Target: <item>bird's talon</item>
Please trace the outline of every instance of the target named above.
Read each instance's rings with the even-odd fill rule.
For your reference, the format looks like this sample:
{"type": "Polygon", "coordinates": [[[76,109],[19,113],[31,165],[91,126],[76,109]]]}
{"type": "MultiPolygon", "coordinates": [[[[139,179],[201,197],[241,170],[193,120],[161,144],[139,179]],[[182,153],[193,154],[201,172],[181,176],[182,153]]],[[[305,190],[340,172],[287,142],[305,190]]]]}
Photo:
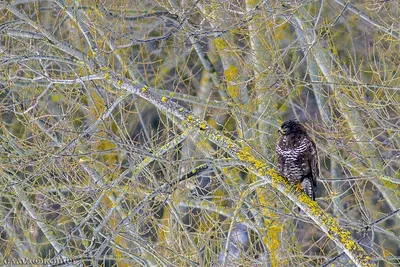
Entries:
{"type": "Polygon", "coordinates": [[[304,191],[304,190],[300,183],[296,183],[298,184],[295,184],[295,189],[298,191],[304,191]]]}

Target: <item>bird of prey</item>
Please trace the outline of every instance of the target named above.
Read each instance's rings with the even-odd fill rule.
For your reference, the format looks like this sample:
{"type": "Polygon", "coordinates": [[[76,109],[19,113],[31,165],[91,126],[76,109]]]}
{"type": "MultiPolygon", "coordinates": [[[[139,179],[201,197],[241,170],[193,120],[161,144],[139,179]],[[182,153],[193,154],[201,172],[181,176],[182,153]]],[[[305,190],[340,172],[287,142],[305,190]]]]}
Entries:
{"type": "Polygon", "coordinates": [[[317,180],[319,176],[319,169],[317,151],[315,143],[308,135],[304,126],[296,121],[290,120],[283,123],[279,131],[281,135],[276,145],[276,153],[278,161],[278,165],[277,165],[279,174],[287,179],[289,183],[299,186],[301,186],[306,194],[314,201],[317,188],[317,180]]]}

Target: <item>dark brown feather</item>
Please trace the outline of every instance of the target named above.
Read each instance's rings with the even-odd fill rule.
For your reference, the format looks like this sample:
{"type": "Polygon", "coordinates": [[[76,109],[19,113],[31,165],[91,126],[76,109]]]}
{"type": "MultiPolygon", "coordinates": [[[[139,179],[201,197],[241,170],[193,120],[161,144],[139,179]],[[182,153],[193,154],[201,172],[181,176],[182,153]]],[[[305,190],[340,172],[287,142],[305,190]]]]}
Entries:
{"type": "Polygon", "coordinates": [[[312,139],[308,136],[305,128],[300,123],[293,121],[288,121],[282,124],[281,129],[282,134],[276,145],[276,151],[278,162],[278,170],[281,176],[285,177],[291,184],[300,184],[303,188],[305,192],[311,199],[315,200],[315,195],[317,187],[317,180],[319,176],[318,158],[316,146],[312,139]]]}

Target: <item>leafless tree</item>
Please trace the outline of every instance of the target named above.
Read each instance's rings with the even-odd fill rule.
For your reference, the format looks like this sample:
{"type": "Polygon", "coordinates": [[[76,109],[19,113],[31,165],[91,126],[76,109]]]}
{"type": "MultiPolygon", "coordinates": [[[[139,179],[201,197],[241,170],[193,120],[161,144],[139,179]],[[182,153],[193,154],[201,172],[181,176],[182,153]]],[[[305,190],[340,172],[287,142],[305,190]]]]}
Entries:
{"type": "Polygon", "coordinates": [[[97,266],[397,266],[400,260],[400,150],[400,83],[399,22],[400,4],[396,1],[347,1],[179,0],[84,1],[80,0],[0,0],[0,79],[1,231],[0,256],[3,264],[34,263],[97,266]],[[317,144],[321,169],[316,203],[275,172],[275,146],[279,124],[288,119],[297,119],[305,125],[317,144]]]}

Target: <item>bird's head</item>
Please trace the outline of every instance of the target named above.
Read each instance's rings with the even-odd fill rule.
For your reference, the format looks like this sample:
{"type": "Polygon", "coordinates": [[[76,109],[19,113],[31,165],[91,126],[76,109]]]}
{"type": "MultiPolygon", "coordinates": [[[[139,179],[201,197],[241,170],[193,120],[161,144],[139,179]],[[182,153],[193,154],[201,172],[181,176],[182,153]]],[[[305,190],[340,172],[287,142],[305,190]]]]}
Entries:
{"type": "Polygon", "coordinates": [[[278,131],[279,132],[283,135],[286,135],[296,133],[306,133],[306,130],[303,125],[296,121],[290,120],[288,121],[286,121],[283,123],[278,131]]]}

